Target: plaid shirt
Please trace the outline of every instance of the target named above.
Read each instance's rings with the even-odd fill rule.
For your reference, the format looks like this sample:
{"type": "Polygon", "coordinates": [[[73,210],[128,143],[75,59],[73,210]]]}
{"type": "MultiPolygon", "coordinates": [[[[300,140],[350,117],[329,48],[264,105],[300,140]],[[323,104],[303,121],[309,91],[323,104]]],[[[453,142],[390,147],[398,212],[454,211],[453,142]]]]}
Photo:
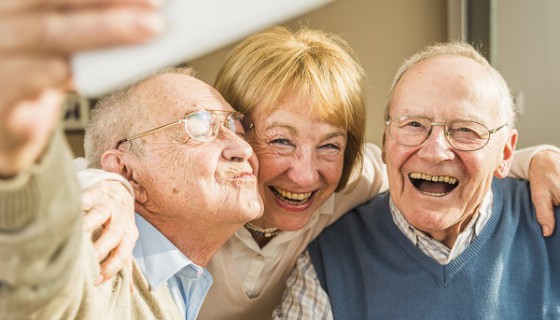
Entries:
{"type": "MultiPolygon", "coordinates": [[[[310,258],[308,251],[305,251],[299,258],[293,271],[287,281],[282,304],[276,308],[273,314],[273,319],[306,320],[333,320],[329,297],[322,287],[310,258]]],[[[465,250],[476,238],[487,222],[492,212],[493,194],[490,190],[485,197],[477,212],[463,231],[458,236],[453,248],[449,249],[443,244],[411,226],[390,199],[390,207],[394,222],[398,227],[422,252],[431,257],[443,265],[448,263],[465,250]]]]}
{"type": "Polygon", "coordinates": [[[390,198],[390,207],[393,220],[399,229],[406,235],[408,239],[424,253],[443,265],[447,264],[452,260],[462,253],[479,234],[487,222],[490,216],[493,202],[493,194],[490,189],[479,207],[479,211],[475,213],[465,229],[459,234],[452,248],[450,249],[440,242],[434,239],[410,225],[406,219],[390,198]]]}

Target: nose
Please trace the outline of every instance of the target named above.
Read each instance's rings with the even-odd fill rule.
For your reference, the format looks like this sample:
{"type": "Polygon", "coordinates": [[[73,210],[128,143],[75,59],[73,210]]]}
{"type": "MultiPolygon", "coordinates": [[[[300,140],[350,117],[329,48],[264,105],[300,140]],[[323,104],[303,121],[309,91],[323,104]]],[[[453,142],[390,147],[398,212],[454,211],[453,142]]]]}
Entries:
{"type": "Polygon", "coordinates": [[[433,126],[431,133],[427,139],[420,147],[418,154],[420,157],[434,164],[447,160],[453,159],[455,155],[446,137],[445,130],[443,126],[433,126]]]}
{"type": "Polygon", "coordinates": [[[221,128],[220,133],[221,138],[224,142],[224,148],[222,152],[224,158],[229,161],[233,161],[240,162],[249,160],[253,154],[253,150],[247,142],[234,132],[226,128],[221,128]]]}
{"type": "Polygon", "coordinates": [[[292,165],[288,173],[289,178],[300,186],[304,187],[309,186],[313,186],[319,179],[319,174],[316,162],[316,159],[312,151],[302,152],[297,151],[292,158],[292,165]]]}

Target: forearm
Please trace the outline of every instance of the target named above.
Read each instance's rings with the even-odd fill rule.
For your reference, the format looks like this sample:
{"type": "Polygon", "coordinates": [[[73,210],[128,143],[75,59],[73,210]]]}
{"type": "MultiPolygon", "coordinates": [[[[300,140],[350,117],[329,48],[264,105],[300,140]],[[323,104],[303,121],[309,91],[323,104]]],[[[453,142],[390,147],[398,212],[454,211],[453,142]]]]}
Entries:
{"type": "Polygon", "coordinates": [[[98,183],[103,181],[112,180],[120,182],[129,192],[131,196],[134,196],[134,191],[128,180],[118,174],[101,170],[101,169],[88,168],[88,169],[81,170],[77,173],[77,177],[82,190],[84,190],[98,183]]]}
{"type": "Polygon", "coordinates": [[[549,150],[560,153],[560,149],[550,145],[541,145],[543,146],[532,147],[521,149],[515,151],[513,161],[509,175],[510,177],[524,179],[529,181],[529,169],[533,158],[539,151],[549,150]]]}
{"type": "Polygon", "coordinates": [[[2,261],[0,268],[0,317],[17,318],[31,313],[48,302],[63,290],[79,252],[82,241],[82,233],[79,194],[79,190],[70,161],[71,157],[60,129],[55,135],[42,156],[40,161],[26,171],[10,179],[0,180],[0,254],[2,261]]]}

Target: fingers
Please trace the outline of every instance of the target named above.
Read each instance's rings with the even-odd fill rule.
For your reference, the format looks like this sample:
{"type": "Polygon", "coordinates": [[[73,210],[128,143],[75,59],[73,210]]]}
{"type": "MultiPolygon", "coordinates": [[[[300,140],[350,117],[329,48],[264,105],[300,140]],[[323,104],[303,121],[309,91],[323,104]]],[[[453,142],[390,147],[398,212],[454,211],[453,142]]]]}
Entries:
{"type": "Polygon", "coordinates": [[[42,9],[71,8],[90,6],[114,5],[125,4],[149,7],[158,7],[162,5],[163,1],[159,0],[5,0],[0,2],[0,15],[20,13],[32,10],[42,9]]]}
{"type": "Polygon", "coordinates": [[[12,107],[0,104],[0,175],[8,177],[16,174],[27,169],[35,163],[45,147],[55,127],[57,121],[60,117],[60,108],[63,97],[62,92],[55,90],[46,90],[34,99],[21,100],[12,107]]]}
{"type": "Polygon", "coordinates": [[[108,257],[109,253],[114,249],[117,249],[120,244],[126,236],[125,231],[122,225],[117,224],[108,222],[110,223],[105,224],[101,234],[99,238],[94,242],[94,247],[98,253],[98,257],[99,261],[101,261],[108,257]]]}
{"type": "Polygon", "coordinates": [[[18,55],[0,58],[0,79],[9,79],[10,86],[0,86],[0,109],[7,110],[1,106],[10,106],[24,99],[28,99],[42,94],[45,88],[54,87],[59,87],[65,83],[70,79],[70,68],[66,57],[55,55],[18,55]]]}
{"type": "Polygon", "coordinates": [[[138,237],[138,231],[134,222],[134,200],[126,187],[118,181],[110,180],[104,180],[93,185],[87,188],[83,195],[84,211],[88,211],[84,220],[84,228],[88,231],[102,227],[101,235],[94,241],[94,247],[97,252],[99,261],[102,261],[100,274],[96,281],[97,285],[112,277],[120,271],[132,258],[132,252],[136,241],[138,237]]]}
{"type": "Polygon", "coordinates": [[[4,84],[0,89],[0,111],[7,106],[11,106],[24,99],[32,99],[41,93],[46,88],[59,88],[71,82],[69,59],[71,54],[84,50],[116,45],[124,45],[143,42],[151,38],[162,30],[164,25],[162,16],[153,8],[161,0],[2,0],[0,4],[0,78],[4,84]]]}
{"type": "Polygon", "coordinates": [[[87,189],[83,192],[82,197],[82,209],[85,213],[83,221],[83,228],[86,233],[90,233],[108,223],[111,217],[111,211],[103,206],[103,201],[108,200],[104,198],[104,194],[98,190],[95,185],[87,189]]]}
{"type": "Polygon", "coordinates": [[[537,220],[541,226],[543,236],[548,237],[552,235],[554,231],[555,225],[555,218],[552,203],[550,198],[546,199],[541,198],[539,199],[533,199],[534,205],[535,205],[536,215],[537,220]]]}
{"type": "Polygon", "coordinates": [[[110,7],[110,8],[79,10],[70,14],[66,11],[54,11],[12,16],[0,20],[0,52],[5,55],[14,53],[39,51],[64,53],[65,54],[93,48],[122,44],[131,44],[146,41],[164,29],[164,21],[161,15],[151,10],[137,7],[110,7]]]}
{"type": "MultiPolygon", "coordinates": [[[[88,210],[86,215],[84,216],[83,225],[84,232],[90,233],[97,229],[97,228],[102,227],[105,222],[110,218],[110,213],[105,210],[101,210],[95,209],[88,210]]],[[[95,242],[99,241],[99,239],[95,242]]]]}
{"type": "Polygon", "coordinates": [[[98,285],[116,275],[120,270],[124,270],[124,272],[132,272],[131,266],[132,252],[136,241],[138,237],[138,233],[136,228],[131,232],[127,232],[120,243],[117,248],[111,251],[108,257],[101,265],[100,276],[95,283],[98,285]]]}

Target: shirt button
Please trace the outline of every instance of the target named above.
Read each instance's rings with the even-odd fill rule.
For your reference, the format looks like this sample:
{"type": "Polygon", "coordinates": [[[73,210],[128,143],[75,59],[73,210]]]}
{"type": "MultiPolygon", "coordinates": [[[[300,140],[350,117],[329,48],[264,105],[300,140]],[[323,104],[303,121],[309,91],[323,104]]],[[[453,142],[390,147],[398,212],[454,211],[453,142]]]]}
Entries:
{"type": "Polygon", "coordinates": [[[204,272],[203,270],[198,270],[196,274],[196,275],[198,278],[202,276],[204,272]]]}

